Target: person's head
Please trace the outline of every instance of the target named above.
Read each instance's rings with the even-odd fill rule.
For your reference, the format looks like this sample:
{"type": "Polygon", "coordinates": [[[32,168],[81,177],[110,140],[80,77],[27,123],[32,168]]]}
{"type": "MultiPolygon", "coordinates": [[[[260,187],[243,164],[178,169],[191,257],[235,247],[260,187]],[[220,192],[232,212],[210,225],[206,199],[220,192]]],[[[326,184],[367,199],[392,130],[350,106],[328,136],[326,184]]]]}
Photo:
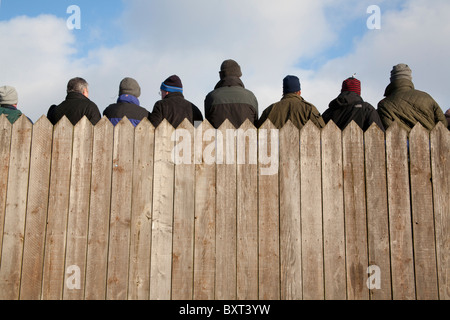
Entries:
{"type": "Polygon", "coordinates": [[[359,95],[361,95],[361,82],[357,79],[355,77],[351,77],[343,81],[341,93],[344,92],[353,92],[359,95]]]}
{"type": "Polygon", "coordinates": [[[240,65],[235,61],[231,59],[227,60],[226,60],[222,63],[220,73],[219,71],[220,79],[222,80],[227,77],[238,77],[238,78],[242,77],[242,73],[240,65]]]}
{"type": "Polygon", "coordinates": [[[391,72],[391,76],[390,81],[393,82],[397,80],[405,79],[411,81],[412,81],[412,71],[408,65],[406,64],[401,63],[393,67],[393,68],[391,72]]]}
{"type": "Polygon", "coordinates": [[[283,93],[284,95],[292,93],[294,93],[300,96],[301,94],[301,86],[300,81],[298,77],[291,75],[289,75],[285,77],[283,81],[283,93]]]}
{"type": "Polygon", "coordinates": [[[119,96],[126,95],[131,95],[137,98],[139,98],[141,94],[141,90],[140,86],[136,80],[132,78],[126,77],[121,82],[119,88],[119,96]]]}
{"type": "Polygon", "coordinates": [[[2,86],[4,87],[0,87],[0,105],[9,105],[17,107],[18,101],[18,94],[15,88],[10,86],[2,86]]]}
{"type": "Polygon", "coordinates": [[[162,98],[164,99],[168,94],[177,92],[179,93],[183,93],[183,87],[181,79],[176,75],[172,75],[162,83],[160,89],[162,98]]]}
{"type": "Polygon", "coordinates": [[[80,93],[87,97],[89,96],[89,92],[88,85],[87,81],[82,78],[76,77],[78,78],[74,78],[69,81],[67,87],[67,93],[76,92],[76,93],[80,93]]]}

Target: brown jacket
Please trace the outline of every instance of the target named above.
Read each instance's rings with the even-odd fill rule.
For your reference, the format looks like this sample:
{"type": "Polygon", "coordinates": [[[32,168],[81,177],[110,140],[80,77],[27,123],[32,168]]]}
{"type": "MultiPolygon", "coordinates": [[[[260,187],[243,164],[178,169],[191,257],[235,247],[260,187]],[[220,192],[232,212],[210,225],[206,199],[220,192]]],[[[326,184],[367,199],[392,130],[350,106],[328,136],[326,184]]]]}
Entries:
{"type": "Polygon", "coordinates": [[[264,111],[258,122],[258,127],[260,127],[264,124],[266,120],[270,120],[276,128],[281,129],[289,119],[298,129],[302,129],[310,119],[317,127],[322,128],[326,126],[323,119],[316,107],[310,103],[306,101],[300,96],[294,93],[289,93],[284,96],[281,101],[270,106],[264,111]]]}

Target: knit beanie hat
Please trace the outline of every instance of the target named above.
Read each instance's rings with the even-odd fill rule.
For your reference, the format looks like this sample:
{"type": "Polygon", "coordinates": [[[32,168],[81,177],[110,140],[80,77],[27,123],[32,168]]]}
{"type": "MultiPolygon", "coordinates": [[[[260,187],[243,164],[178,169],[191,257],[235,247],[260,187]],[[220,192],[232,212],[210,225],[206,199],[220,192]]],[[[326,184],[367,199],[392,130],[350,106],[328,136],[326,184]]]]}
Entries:
{"type": "Polygon", "coordinates": [[[354,77],[350,77],[343,82],[342,87],[342,91],[340,92],[353,92],[359,94],[357,95],[361,95],[361,82],[357,79],[354,77]]]}
{"type": "Polygon", "coordinates": [[[0,105],[17,105],[18,103],[18,95],[16,89],[10,86],[2,86],[4,87],[0,87],[0,105]]]}
{"type": "Polygon", "coordinates": [[[131,95],[137,98],[139,98],[141,94],[141,89],[138,83],[135,79],[129,78],[127,77],[122,80],[120,84],[119,92],[119,96],[124,95],[131,95]]]}
{"type": "Polygon", "coordinates": [[[222,79],[229,76],[234,76],[239,78],[242,77],[242,73],[240,65],[235,61],[230,59],[225,61],[224,61],[221,66],[220,77],[222,79]]]}
{"type": "Polygon", "coordinates": [[[301,86],[299,78],[295,76],[289,75],[290,76],[286,76],[283,81],[283,92],[284,94],[293,93],[301,91],[301,86]]]}
{"type": "Polygon", "coordinates": [[[395,66],[394,66],[392,71],[391,72],[391,79],[390,77],[391,82],[401,79],[406,79],[412,81],[412,71],[407,64],[399,64],[395,66]]]}
{"type": "Polygon", "coordinates": [[[160,89],[165,91],[168,92],[178,92],[182,93],[183,91],[183,86],[181,80],[178,76],[174,75],[171,76],[163,82],[160,89]]]}

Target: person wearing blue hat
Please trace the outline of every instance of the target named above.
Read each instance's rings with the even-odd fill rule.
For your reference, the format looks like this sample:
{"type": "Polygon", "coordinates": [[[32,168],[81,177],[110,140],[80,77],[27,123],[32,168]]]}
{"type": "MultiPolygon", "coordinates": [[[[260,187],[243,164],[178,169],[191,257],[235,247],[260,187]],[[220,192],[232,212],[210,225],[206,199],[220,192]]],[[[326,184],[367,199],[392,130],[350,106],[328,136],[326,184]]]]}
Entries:
{"type": "Polygon", "coordinates": [[[301,95],[301,86],[299,78],[297,76],[289,75],[283,79],[283,98],[278,103],[274,103],[265,110],[258,122],[258,127],[261,127],[269,119],[276,128],[281,129],[289,119],[298,129],[302,129],[310,119],[314,124],[320,128],[326,127],[323,119],[316,107],[312,104],[306,101],[301,95]]]}
{"type": "Polygon", "coordinates": [[[200,110],[195,105],[184,98],[183,91],[183,86],[180,78],[176,75],[172,75],[162,83],[160,88],[161,100],[155,103],[153,110],[149,117],[150,121],[156,129],[165,118],[175,129],[187,118],[194,126],[196,122],[203,122],[203,116],[200,110]]]}

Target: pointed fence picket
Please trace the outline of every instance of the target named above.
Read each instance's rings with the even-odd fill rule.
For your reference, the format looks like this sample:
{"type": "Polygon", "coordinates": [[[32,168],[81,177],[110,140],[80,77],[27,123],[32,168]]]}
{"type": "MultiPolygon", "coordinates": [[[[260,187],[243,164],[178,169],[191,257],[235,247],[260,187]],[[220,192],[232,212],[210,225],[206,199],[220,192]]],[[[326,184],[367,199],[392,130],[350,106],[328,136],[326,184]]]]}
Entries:
{"type": "Polygon", "coordinates": [[[0,299],[7,300],[146,300],[150,299],[175,300],[323,300],[360,300],[450,299],[450,262],[449,131],[441,124],[430,132],[418,125],[409,134],[396,123],[384,133],[375,124],[364,133],[354,122],[342,131],[332,122],[321,130],[310,122],[300,130],[289,122],[279,131],[268,121],[258,130],[248,121],[240,128],[234,128],[228,120],[217,130],[206,121],[196,128],[187,120],[175,129],[166,120],[156,129],[145,119],[135,128],[125,117],[115,128],[106,117],[93,127],[85,117],[75,127],[64,117],[55,127],[44,117],[33,125],[23,116],[12,126],[5,116],[0,116],[0,299]]]}

